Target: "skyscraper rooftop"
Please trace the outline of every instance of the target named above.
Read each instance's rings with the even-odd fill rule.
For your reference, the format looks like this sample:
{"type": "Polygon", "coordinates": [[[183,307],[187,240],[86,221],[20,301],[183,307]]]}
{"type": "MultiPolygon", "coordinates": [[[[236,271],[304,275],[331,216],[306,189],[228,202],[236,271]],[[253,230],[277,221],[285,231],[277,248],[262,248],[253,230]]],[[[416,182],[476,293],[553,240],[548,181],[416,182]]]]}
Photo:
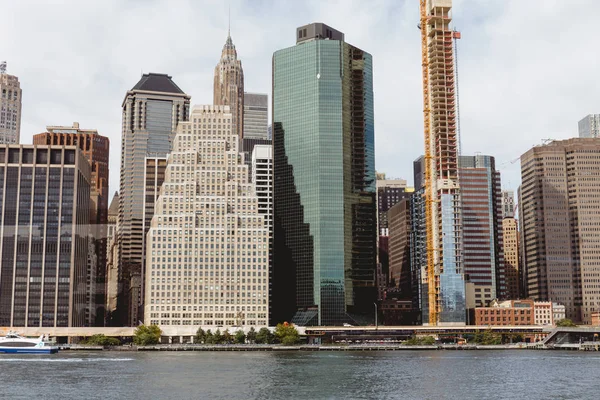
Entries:
{"type": "Polygon", "coordinates": [[[179,93],[184,94],[184,92],[173,82],[172,77],[166,74],[154,73],[149,73],[143,75],[139,82],[131,90],[139,90],[159,92],[174,93],[179,93]]]}

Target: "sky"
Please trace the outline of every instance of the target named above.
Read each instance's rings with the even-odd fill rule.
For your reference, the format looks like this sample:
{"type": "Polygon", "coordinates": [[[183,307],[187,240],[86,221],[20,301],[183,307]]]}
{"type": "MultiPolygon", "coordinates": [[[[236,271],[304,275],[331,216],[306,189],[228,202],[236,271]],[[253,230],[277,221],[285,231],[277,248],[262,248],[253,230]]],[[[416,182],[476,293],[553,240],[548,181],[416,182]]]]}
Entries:
{"type": "MultiPolygon", "coordinates": [[[[192,104],[211,104],[213,74],[227,36],[228,6],[231,10],[231,35],[243,65],[246,91],[271,94],[271,59],[274,51],[295,45],[295,28],[312,22],[323,22],[345,33],[346,41],[372,54],[374,66],[376,169],[392,177],[413,181],[412,161],[423,153],[422,82],[418,0],[331,0],[327,1],[249,0],[142,0],[58,1],[0,0],[3,17],[0,26],[0,59],[8,62],[8,73],[18,76],[23,92],[21,143],[31,143],[33,134],[44,132],[47,125],[68,125],[77,120],[82,128],[96,129],[111,140],[110,169],[110,190],[114,192],[119,185],[121,126],[121,105],[127,91],[135,85],[144,72],[168,73],[180,88],[192,97],[192,104]]],[[[516,189],[520,183],[519,156],[546,139],[564,139],[577,136],[577,122],[588,113],[600,113],[600,81],[597,77],[600,58],[597,42],[597,17],[600,13],[600,0],[454,0],[453,26],[463,34],[458,44],[461,144],[462,155],[482,154],[495,156],[504,189],[516,189]]]]}

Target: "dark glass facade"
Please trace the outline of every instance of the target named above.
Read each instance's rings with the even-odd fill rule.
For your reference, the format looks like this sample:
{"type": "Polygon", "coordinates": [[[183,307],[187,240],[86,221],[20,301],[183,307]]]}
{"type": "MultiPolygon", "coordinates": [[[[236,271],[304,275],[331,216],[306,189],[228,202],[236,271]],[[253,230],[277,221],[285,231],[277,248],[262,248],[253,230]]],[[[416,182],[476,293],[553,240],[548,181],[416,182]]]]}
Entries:
{"type": "Polygon", "coordinates": [[[300,325],[340,325],[347,322],[357,324],[374,319],[373,303],[376,299],[376,196],[374,161],[374,123],[371,55],[340,40],[307,40],[289,48],[277,51],[273,57],[274,224],[273,323],[291,321],[300,325]]]}
{"type": "Polygon", "coordinates": [[[86,317],[89,324],[96,326],[104,326],[106,295],[105,291],[107,235],[106,227],[108,219],[108,193],[109,167],[108,169],[110,143],[109,138],[98,134],[96,130],[80,129],[78,123],[74,123],[72,127],[66,126],[48,126],[47,131],[33,136],[33,144],[58,146],[62,145],[79,147],[90,163],[91,171],[91,188],[90,217],[91,228],[90,239],[95,250],[88,255],[88,295],[86,317]]]}
{"type": "Polygon", "coordinates": [[[0,270],[0,326],[65,327],[86,325],[87,270],[90,194],[90,167],[82,153],[75,146],[1,146],[0,151],[0,208],[2,236],[0,243],[2,258],[0,270]]]}

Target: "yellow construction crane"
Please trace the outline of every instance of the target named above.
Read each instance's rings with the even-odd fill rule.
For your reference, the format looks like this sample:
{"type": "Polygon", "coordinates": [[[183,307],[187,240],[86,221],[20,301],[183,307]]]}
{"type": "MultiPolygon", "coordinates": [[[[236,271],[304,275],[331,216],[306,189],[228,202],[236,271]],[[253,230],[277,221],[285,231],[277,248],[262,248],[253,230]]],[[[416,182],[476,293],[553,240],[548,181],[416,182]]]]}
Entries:
{"type": "Polygon", "coordinates": [[[438,317],[437,292],[437,282],[435,274],[435,259],[434,255],[435,247],[433,233],[433,220],[432,215],[434,203],[434,197],[432,181],[432,165],[430,121],[429,69],[428,50],[427,27],[428,22],[427,11],[427,0],[420,0],[420,24],[421,34],[422,56],[423,94],[425,153],[425,214],[426,236],[427,268],[428,295],[429,315],[429,324],[433,325],[437,325],[438,317]]]}

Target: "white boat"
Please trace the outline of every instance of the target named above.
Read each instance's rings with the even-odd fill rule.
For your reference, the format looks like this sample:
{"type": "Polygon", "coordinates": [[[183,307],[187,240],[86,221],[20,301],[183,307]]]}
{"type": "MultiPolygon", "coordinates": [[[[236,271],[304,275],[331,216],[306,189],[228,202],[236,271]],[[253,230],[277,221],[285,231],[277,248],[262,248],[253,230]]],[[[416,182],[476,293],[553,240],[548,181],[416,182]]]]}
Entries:
{"type": "Polygon", "coordinates": [[[58,352],[58,347],[48,346],[45,344],[43,335],[38,338],[25,338],[13,332],[9,332],[5,337],[0,337],[0,353],[23,354],[50,354],[58,352]]]}

